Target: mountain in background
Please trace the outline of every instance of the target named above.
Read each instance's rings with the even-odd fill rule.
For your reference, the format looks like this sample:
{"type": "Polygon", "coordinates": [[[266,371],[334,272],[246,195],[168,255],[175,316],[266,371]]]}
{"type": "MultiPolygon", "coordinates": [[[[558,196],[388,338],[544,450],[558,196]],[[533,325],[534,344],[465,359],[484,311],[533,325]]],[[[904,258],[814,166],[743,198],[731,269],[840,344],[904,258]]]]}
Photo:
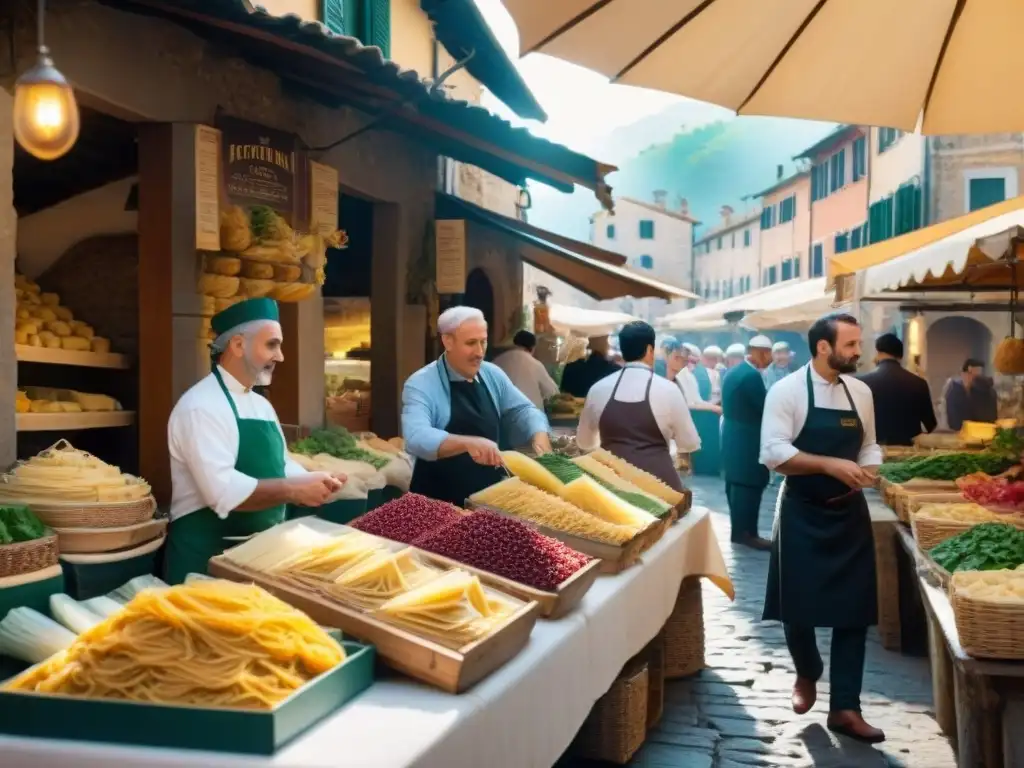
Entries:
{"type": "MultiPolygon", "coordinates": [[[[633,124],[616,129],[588,154],[618,165],[620,170],[608,177],[615,197],[631,197],[651,202],[653,190],[667,190],[669,205],[674,208],[679,198],[687,199],[690,214],[703,223],[699,231],[718,224],[721,205],[729,205],[741,212],[752,203],[741,199],[771,185],[777,177],[777,165],[783,165],[787,174],[793,170],[792,158],[834,129],[832,124],[776,118],[735,117],[718,107],[687,101],[633,124]]],[[[529,212],[530,223],[585,242],[589,236],[589,218],[599,207],[591,191],[579,189],[571,196],[541,185],[531,185],[532,207],[529,212]]]]}

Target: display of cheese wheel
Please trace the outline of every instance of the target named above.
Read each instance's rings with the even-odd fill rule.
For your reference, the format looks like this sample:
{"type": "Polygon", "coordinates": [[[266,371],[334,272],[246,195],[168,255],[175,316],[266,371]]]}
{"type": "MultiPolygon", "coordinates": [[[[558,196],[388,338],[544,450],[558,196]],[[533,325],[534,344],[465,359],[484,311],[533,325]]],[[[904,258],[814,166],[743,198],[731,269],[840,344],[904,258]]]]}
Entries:
{"type": "Polygon", "coordinates": [[[260,298],[265,297],[272,291],[276,284],[272,280],[262,279],[258,279],[240,278],[240,285],[239,294],[247,298],[260,298]]]}
{"type": "Polygon", "coordinates": [[[318,286],[311,283],[294,282],[292,283],[274,283],[274,286],[270,293],[270,297],[278,301],[288,303],[292,303],[304,300],[312,296],[316,291],[318,286]]]}
{"type": "Polygon", "coordinates": [[[92,351],[99,354],[108,354],[111,350],[110,340],[102,337],[93,337],[90,343],[92,351]]]}
{"type": "Polygon", "coordinates": [[[242,263],[241,272],[242,277],[257,280],[270,280],[274,279],[274,266],[270,264],[251,261],[246,261],[242,263]]]}
{"type": "Polygon", "coordinates": [[[233,256],[216,255],[210,254],[205,257],[205,271],[211,274],[233,277],[238,275],[243,267],[241,260],[233,256]]]}
{"type": "Polygon", "coordinates": [[[518,478],[535,487],[555,495],[560,495],[564,485],[554,474],[530,457],[516,451],[504,451],[501,455],[507,469],[518,478]]]}
{"type": "Polygon", "coordinates": [[[237,295],[239,291],[240,281],[239,277],[232,277],[221,275],[217,275],[204,272],[200,274],[198,282],[198,292],[201,294],[211,296],[215,298],[229,298],[237,295]]]}

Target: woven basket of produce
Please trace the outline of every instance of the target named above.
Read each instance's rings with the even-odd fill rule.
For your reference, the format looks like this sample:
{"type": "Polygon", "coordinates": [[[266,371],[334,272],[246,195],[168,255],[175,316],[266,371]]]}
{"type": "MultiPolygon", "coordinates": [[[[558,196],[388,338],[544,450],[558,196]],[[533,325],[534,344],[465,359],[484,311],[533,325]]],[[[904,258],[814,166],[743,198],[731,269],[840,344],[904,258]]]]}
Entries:
{"type": "Polygon", "coordinates": [[[660,632],[645,648],[641,655],[646,661],[648,669],[648,692],[646,726],[648,730],[654,727],[661,719],[664,710],[665,688],[665,649],[664,632],[660,632]]]}
{"type": "Polygon", "coordinates": [[[910,492],[905,503],[907,510],[908,518],[911,519],[921,508],[938,504],[952,505],[968,503],[959,492],[917,493],[910,492]]]}
{"type": "Polygon", "coordinates": [[[80,528],[119,528],[141,524],[153,519],[157,505],[152,495],[140,500],[118,503],[79,504],[55,505],[32,504],[32,509],[45,524],[55,529],[80,528]]]}
{"type": "Polygon", "coordinates": [[[642,745],[646,737],[649,670],[645,661],[633,660],[620,674],[607,693],[596,702],[576,738],[575,751],[580,757],[625,765],[642,745]]]}
{"type": "Polygon", "coordinates": [[[1024,515],[1003,515],[995,513],[979,505],[968,502],[958,503],[935,503],[922,505],[912,517],[912,530],[919,547],[926,552],[941,543],[982,523],[991,522],[1000,522],[1024,529],[1024,515]]]}
{"type": "Polygon", "coordinates": [[[979,659],[1024,660],[1024,643],[1020,642],[1024,634],[1024,569],[988,571],[969,571],[954,573],[950,581],[951,600],[961,645],[968,655],[979,659]]]}
{"type": "Polygon", "coordinates": [[[60,552],[65,554],[111,552],[135,547],[150,541],[165,534],[168,523],[167,519],[151,519],[137,524],[117,527],[63,528],[54,529],[58,537],[60,552]]]}
{"type": "Polygon", "coordinates": [[[670,680],[689,676],[703,669],[705,665],[705,638],[702,593],[700,577],[690,576],[683,580],[675,606],[664,627],[665,647],[665,678],[670,680]]]}
{"type": "Polygon", "coordinates": [[[15,576],[48,568],[58,563],[58,537],[51,531],[47,531],[43,537],[27,541],[23,541],[0,545],[0,578],[15,576]]]}

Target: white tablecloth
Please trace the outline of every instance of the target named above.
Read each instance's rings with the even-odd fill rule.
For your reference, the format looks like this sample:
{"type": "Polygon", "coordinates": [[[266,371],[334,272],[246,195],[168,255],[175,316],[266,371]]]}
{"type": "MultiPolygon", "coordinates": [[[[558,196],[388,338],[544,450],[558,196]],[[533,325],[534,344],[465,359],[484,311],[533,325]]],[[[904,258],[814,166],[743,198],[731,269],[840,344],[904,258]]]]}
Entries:
{"type": "Polygon", "coordinates": [[[575,612],[557,621],[538,621],[527,645],[519,655],[468,692],[456,697],[402,678],[378,681],[367,691],[269,758],[182,750],[156,749],[0,736],[0,765],[21,768],[192,768],[196,766],[318,768],[550,768],[569,745],[596,700],[607,691],[626,661],[640,651],[660,630],[673,609],[681,581],[687,575],[708,575],[720,583],[729,577],[706,508],[695,508],[643,556],[643,563],[615,576],[600,576],[575,612]]]}

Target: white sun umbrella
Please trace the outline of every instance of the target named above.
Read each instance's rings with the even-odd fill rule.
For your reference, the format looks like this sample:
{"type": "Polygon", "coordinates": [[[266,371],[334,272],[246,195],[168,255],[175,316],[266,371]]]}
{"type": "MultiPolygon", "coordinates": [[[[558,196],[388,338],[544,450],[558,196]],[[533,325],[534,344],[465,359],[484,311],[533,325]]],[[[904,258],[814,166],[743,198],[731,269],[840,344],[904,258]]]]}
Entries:
{"type": "Polygon", "coordinates": [[[914,130],[923,112],[922,133],[933,135],[1024,130],[1024,77],[1019,58],[1020,35],[1024,25],[1024,2],[1013,0],[703,0],[503,0],[519,30],[521,56],[533,51],[548,54],[604,74],[613,82],[669,92],[728,107],[741,114],[770,115],[914,130]]]}
{"type": "Polygon", "coordinates": [[[626,323],[638,320],[636,316],[621,312],[587,309],[557,304],[549,304],[549,320],[554,329],[563,334],[573,332],[583,336],[598,336],[610,334],[626,323]]]}

